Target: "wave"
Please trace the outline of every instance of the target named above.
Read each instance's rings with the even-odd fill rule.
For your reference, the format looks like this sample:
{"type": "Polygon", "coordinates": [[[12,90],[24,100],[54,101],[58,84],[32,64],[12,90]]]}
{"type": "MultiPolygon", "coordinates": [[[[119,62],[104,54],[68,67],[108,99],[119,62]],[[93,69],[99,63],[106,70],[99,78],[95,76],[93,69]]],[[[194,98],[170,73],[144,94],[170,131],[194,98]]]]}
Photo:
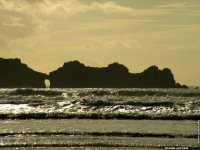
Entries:
{"type": "Polygon", "coordinates": [[[178,137],[191,138],[196,138],[199,136],[196,134],[183,134],[161,133],[154,133],[136,132],[132,132],[114,131],[110,131],[102,132],[94,131],[90,132],[84,131],[55,131],[49,132],[43,131],[39,131],[37,132],[16,132],[4,133],[0,133],[0,136],[5,136],[28,135],[38,135],[42,136],[59,135],[82,135],[99,136],[112,136],[135,137],[161,137],[174,138],[178,137]]]}
{"type": "Polygon", "coordinates": [[[19,95],[23,96],[36,95],[51,96],[55,96],[62,95],[62,92],[61,91],[49,90],[42,90],[38,89],[40,90],[36,89],[38,90],[34,89],[17,89],[13,91],[11,91],[10,95],[19,95]]]}
{"type": "Polygon", "coordinates": [[[138,90],[136,91],[118,91],[118,95],[123,96],[139,96],[137,97],[144,96],[174,96],[189,97],[199,97],[200,95],[200,93],[192,92],[182,92],[178,91],[180,92],[174,91],[161,91],[157,90],[159,91],[154,90],[156,91],[152,90],[138,90]]]}
{"type": "Polygon", "coordinates": [[[111,101],[107,100],[89,100],[83,99],[82,104],[88,106],[94,106],[99,107],[104,106],[108,106],[123,105],[121,106],[125,105],[138,106],[161,106],[172,107],[174,104],[174,102],[168,101],[130,101],[132,100],[126,101],[119,101],[109,100],[111,101]]]}
{"type": "Polygon", "coordinates": [[[197,120],[200,118],[200,114],[169,114],[165,113],[161,114],[151,114],[133,113],[106,113],[96,112],[82,113],[78,112],[72,113],[57,113],[53,112],[43,113],[36,113],[32,112],[34,113],[19,113],[15,114],[11,113],[4,114],[0,114],[0,119],[138,119],[161,120],[197,120]]]}
{"type": "Polygon", "coordinates": [[[40,95],[48,97],[62,96],[65,97],[75,97],[96,96],[100,97],[107,96],[125,96],[129,97],[133,96],[138,97],[143,97],[147,96],[156,97],[164,97],[168,96],[181,97],[200,97],[200,90],[188,89],[83,89],[68,89],[64,88],[66,89],[14,89],[6,91],[7,90],[0,90],[0,95],[6,94],[13,96],[23,96],[40,95]]]}
{"type": "Polygon", "coordinates": [[[183,97],[200,97],[200,91],[198,90],[194,91],[185,89],[180,90],[174,89],[130,89],[126,90],[122,89],[116,89],[100,90],[96,89],[98,90],[93,90],[85,92],[84,90],[79,93],[78,92],[78,96],[86,96],[90,95],[99,96],[107,96],[111,95],[116,96],[135,96],[139,97],[150,96],[164,97],[165,96],[173,96],[178,97],[176,96],[183,97]]]}

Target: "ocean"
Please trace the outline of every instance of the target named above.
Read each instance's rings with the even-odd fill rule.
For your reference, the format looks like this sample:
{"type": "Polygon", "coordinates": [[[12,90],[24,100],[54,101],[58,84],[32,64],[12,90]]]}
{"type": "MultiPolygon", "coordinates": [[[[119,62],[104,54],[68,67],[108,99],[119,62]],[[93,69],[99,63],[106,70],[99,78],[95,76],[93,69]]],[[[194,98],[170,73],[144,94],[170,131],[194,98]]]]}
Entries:
{"type": "Polygon", "coordinates": [[[14,119],[19,118],[23,119],[30,118],[38,119],[51,118],[72,118],[105,119],[112,119],[114,118],[121,119],[187,119],[192,120],[200,118],[200,89],[191,88],[187,89],[92,89],[48,89],[25,89],[0,89],[0,117],[2,118],[14,119]]]}
{"type": "Polygon", "coordinates": [[[155,149],[178,148],[186,149],[193,148],[199,149],[198,139],[197,122],[200,118],[200,89],[196,88],[180,89],[148,89],[126,88],[121,89],[115,88],[87,88],[83,89],[73,88],[65,89],[37,88],[21,88],[17,89],[0,89],[0,148],[5,149],[15,149],[19,148],[28,149],[114,149],[155,149]]]}

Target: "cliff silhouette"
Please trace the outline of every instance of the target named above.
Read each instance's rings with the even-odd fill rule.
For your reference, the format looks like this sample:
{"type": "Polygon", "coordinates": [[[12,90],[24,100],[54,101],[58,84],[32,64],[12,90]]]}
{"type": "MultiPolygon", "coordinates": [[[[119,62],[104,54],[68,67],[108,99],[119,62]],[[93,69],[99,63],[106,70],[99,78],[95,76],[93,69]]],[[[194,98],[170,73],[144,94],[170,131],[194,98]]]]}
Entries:
{"type": "Polygon", "coordinates": [[[66,62],[63,66],[54,71],[50,72],[49,77],[51,84],[51,88],[184,88],[188,87],[175,82],[174,77],[170,69],[166,68],[161,70],[156,66],[152,66],[140,73],[130,73],[127,67],[123,65],[116,62],[112,64],[110,64],[106,67],[99,68],[86,66],[78,61],[72,61],[66,62]]]}
{"type": "Polygon", "coordinates": [[[161,70],[156,66],[152,66],[140,73],[130,73],[127,67],[123,65],[116,62],[108,65],[107,67],[97,68],[99,67],[92,67],[86,66],[78,61],[72,61],[64,63],[64,65],[56,70],[49,73],[49,75],[35,71],[30,68],[25,64],[21,63],[21,59],[6,59],[0,58],[0,88],[26,88],[30,87],[37,88],[44,88],[45,84],[44,83],[45,79],[50,79],[50,88],[184,88],[188,87],[175,82],[174,77],[170,69],[166,68],[161,70]]]}
{"type": "Polygon", "coordinates": [[[0,58],[0,88],[29,88],[27,87],[41,88],[45,87],[44,82],[45,79],[48,78],[47,75],[43,74],[44,73],[37,72],[28,67],[26,64],[21,63],[21,60],[16,58],[17,59],[6,59],[0,58]]]}

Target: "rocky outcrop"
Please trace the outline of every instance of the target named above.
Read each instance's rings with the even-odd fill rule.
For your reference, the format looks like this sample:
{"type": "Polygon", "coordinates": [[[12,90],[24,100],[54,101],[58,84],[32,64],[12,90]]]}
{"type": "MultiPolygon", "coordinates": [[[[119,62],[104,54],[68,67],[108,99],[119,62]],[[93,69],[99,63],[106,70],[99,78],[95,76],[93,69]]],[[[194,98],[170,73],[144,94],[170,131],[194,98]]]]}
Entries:
{"type": "Polygon", "coordinates": [[[78,61],[65,62],[63,66],[52,72],[50,72],[49,76],[45,74],[35,71],[30,68],[25,64],[21,63],[21,59],[6,59],[0,58],[0,88],[25,88],[30,87],[37,88],[41,88],[45,87],[44,82],[45,78],[50,80],[50,87],[55,88],[186,88],[188,87],[175,82],[174,77],[170,69],[166,68],[161,70],[156,66],[152,66],[140,73],[130,73],[127,67],[121,64],[117,63],[110,64],[106,67],[99,68],[86,66],[78,61]]]}
{"type": "Polygon", "coordinates": [[[21,60],[19,59],[6,59],[0,58],[0,88],[12,88],[29,87],[40,88],[45,87],[44,82],[45,79],[49,77],[48,76],[42,73],[37,72],[28,67],[26,64],[21,63],[21,60]]]}
{"type": "Polygon", "coordinates": [[[145,70],[141,73],[135,73],[137,74],[131,73],[129,72],[128,68],[123,65],[116,63],[111,64],[106,67],[99,68],[86,66],[83,64],[77,61],[72,61],[64,64],[63,66],[52,72],[50,72],[49,77],[51,83],[51,87],[54,88],[110,88],[180,88],[185,87],[175,82],[174,77],[170,69],[166,68],[162,70],[161,70],[156,66],[152,66],[145,70]]]}

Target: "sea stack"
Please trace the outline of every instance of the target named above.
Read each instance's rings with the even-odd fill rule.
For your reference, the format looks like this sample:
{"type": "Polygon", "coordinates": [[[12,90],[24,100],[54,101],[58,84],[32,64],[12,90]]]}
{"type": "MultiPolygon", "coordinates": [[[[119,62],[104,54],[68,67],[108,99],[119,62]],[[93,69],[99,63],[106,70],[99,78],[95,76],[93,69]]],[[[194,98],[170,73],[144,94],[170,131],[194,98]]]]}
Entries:
{"type": "Polygon", "coordinates": [[[41,88],[45,87],[44,80],[49,77],[45,74],[38,72],[35,71],[30,68],[25,64],[21,63],[21,60],[16,58],[17,59],[8,59],[0,58],[0,88],[37,88],[41,88]]]}

